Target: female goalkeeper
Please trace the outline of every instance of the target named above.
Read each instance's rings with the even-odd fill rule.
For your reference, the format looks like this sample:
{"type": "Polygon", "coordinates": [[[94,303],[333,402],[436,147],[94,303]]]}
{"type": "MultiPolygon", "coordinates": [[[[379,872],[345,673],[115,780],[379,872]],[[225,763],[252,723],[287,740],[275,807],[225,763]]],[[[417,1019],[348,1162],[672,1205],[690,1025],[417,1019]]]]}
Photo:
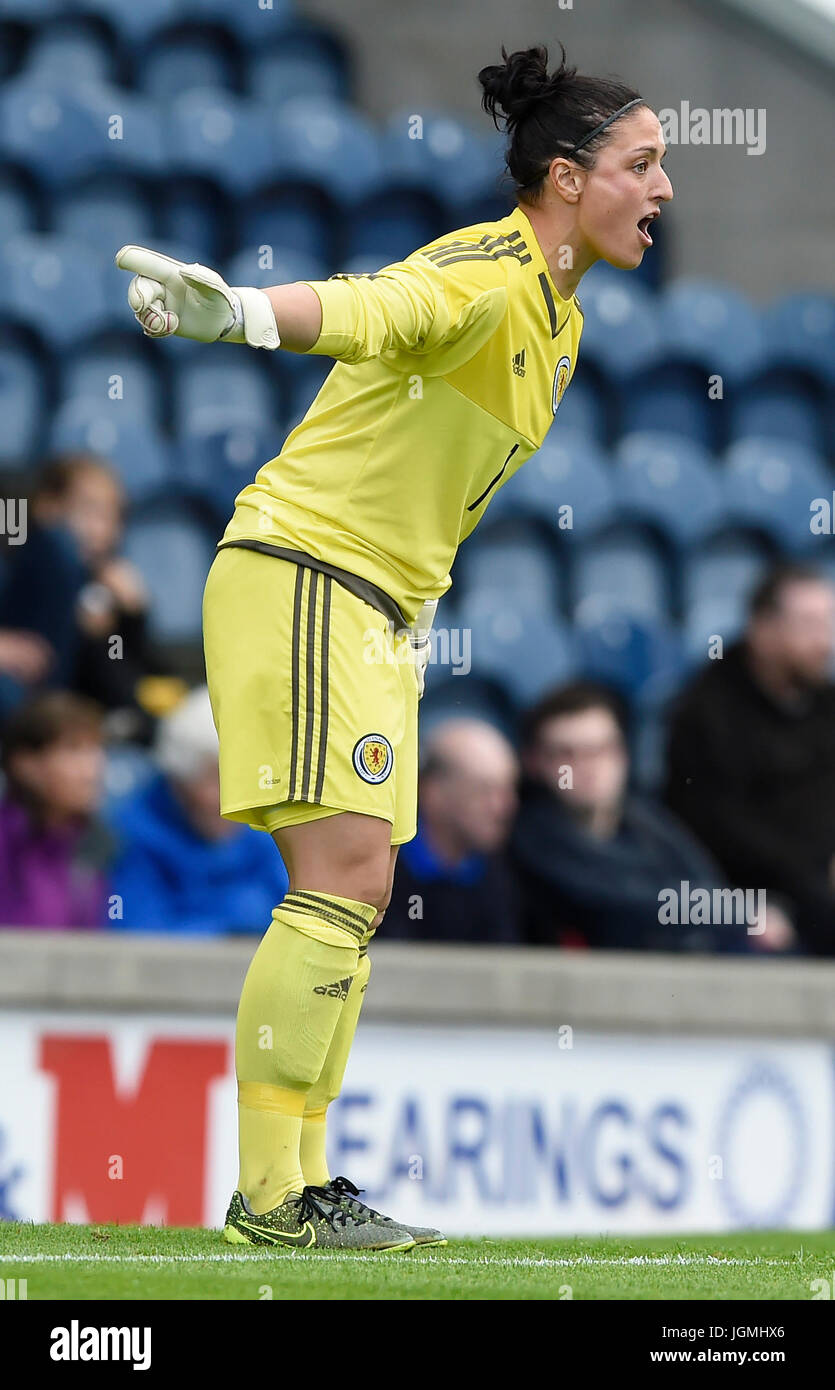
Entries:
{"type": "Polygon", "coordinates": [[[452,232],[376,273],[258,289],[229,287],[216,272],[133,246],[120,250],[116,264],[134,274],[128,298],[145,333],[327,355],[337,362],[302,421],[241,493],[209,574],[203,603],[207,676],[219,735],[222,814],[271,832],[289,871],[290,889],[256,951],[243,987],[236,1030],[240,1173],[223,1232],[230,1242],[387,1250],[443,1240],[441,1233],[401,1227],[361,1203],[347,1178],[330,1179],[325,1157],[325,1116],[339,1092],[369,976],[368,944],[388,902],[397,847],[416,833],[417,712],[434,610],[459,544],[476,526],[495,492],[542,444],[575,366],[583,318],[574,290],[599,258],[625,270],[640,264],[662,204],[672,197],[659,119],[635,91],[617,82],[579,75],[564,62],[549,76],[546,48],[534,47],[479,72],[483,107],[510,135],[507,161],[518,203],[509,217],[452,232]]]}

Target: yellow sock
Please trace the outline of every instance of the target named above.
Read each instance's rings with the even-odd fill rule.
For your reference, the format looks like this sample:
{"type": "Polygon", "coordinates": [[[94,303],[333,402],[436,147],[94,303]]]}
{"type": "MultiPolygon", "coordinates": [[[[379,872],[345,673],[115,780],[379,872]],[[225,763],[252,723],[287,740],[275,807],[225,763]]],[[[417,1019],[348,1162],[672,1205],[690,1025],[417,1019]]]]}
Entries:
{"type": "Polygon", "coordinates": [[[340,1093],[346,1068],[370,974],[370,958],[367,953],[367,946],[374,932],[368,932],[362,947],[357,968],[348,998],[344,1004],[319,1078],[307,1093],[301,1128],[300,1159],[305,1183],[311,1185],[324,1185],[330,1177],[326,1155],[326,1119],[328,1106],[340,1093]]]}
{"type": "Polygon", "coordinates": [[[240,1169],[238,1187],[258,1215],[272,1209],[305,1183],[300,1161],[302,1118],[307,1096],[322,1071],[343,1007],[352,990],[360,946],[377,911],[374,906],[328,894],[294,890],[272,914],[273,921],[259,945],[246,976],[238,1009],[236,1039],[240,1169]]]}

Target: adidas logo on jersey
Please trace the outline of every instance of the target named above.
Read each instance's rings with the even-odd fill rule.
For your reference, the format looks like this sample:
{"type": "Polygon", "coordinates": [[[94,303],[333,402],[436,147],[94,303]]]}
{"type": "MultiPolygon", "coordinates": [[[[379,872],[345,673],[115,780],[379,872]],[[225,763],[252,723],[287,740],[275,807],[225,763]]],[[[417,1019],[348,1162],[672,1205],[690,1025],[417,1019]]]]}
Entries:
{"type": "Polygon", "coordinates": [[[514,355],[512,361],[514,373],[519,376],[524,377],[526,373],[525,358],[526,360],[526,351],[524,348],[514,355]]]}
{"type": "Polygon", "coordinates": [[[321,995],[336,998],[344,1001],[348,997],[348,993],[353,982],[353,977],[349,977],[335,982],[327,986],[315,986],[313,992],[321,995]]]}

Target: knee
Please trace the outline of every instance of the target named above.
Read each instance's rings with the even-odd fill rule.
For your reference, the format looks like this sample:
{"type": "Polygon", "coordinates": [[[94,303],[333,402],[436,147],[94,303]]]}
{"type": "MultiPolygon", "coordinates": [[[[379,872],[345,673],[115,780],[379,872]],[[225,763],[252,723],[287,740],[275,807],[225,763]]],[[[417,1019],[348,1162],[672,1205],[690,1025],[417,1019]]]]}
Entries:
{"type": "Polygon", "coordinates": [[[370,863],[358,866],[352,878],[352,889],[350,895],[358,901],[374,906],[377,910],[377,916],[371,925],[377,925],[389,903],[391,895],[391,885],[387,864],[370,863]]]}

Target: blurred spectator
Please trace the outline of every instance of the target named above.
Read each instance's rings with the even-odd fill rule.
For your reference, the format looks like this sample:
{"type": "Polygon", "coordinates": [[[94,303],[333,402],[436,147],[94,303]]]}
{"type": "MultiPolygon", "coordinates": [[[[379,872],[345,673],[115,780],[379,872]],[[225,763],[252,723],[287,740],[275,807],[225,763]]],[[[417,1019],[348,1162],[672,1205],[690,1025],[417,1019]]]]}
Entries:
{"type": "Polygon", "coordinates": [[[5,581],[0,592],[0,644],[0,672],[3,668],[3,651],[13,639],[12,659],[17,651],[17,679],[23,683],[48,677],[52,683],[69,687],[98,701],[109,714],[108,726],[118,737],[150,738],[152,723],[135,698],[140,678],[162,669],[153,655],[147,634],[147,598],[142,577],[133,565],[118,554],[123,532],[124,491],[116,474],[104,460],[82,453],[58,456],[43,468],[35,485],[30,507],[31,523],[26,543],[10,549],[5,581]]]}
{"type": "Polygon", "coordinates": [[[711,660],[681,696],[670,729],[667,801],[711,849],[734,881],[780,895],[788,905],[805,948],[815,953],[835,955],[835,687],[831,680],[835,599],[831,586],[818,573],[801,566],[780,566],[769,574],[753,594],[744,638],[718,660],[711,660]]]}
{"type": "Polygon", "coordinates": [[[661,913],[663,895],[687,891],[720,887],[720,872],[709,856],[667,811],[637,801],[627,793],[629,766],[623,710],[617,696],[605,688],[580,682],[560,688],[527,713],[523,733],[523,781],[521,807],[513,838],[513,852],[523,886],[527,936],[530,943],[672,950],[746,950],[749,940],[763,946],[763,937],[748,937],[745,925],[698,925],[686,920],[684,925],[665,922],[661,913]]]}
{"type": "Polygon", "coordinates": [[[6,781],[5,797],[0,804],[0,925],[45,928],[92,928],[106,924],[107,892],[104,870],[112,845],[95,814],[103,791],[104,758],[101,713],[92,701],[58,690],[37,697],[19,707],[7,723],[2,742],[2,765],[6,781]]]}
{"type": "Polygon", "coordinates": [[[472,719],[452,719],[439,724],[428,736],[420,779],[420,814],[417,837],[400,848],[396,867],[392,899],[382,927],[383,937],[447,942],[520,943],[519,895],[504,853],[516,806],[517,762],[509,743],[491,725],[472,719]]]}
{"type": "Polygon", "coordinates": [[[113,925],[129,930],[213,934],[235,931],[261,933],[269,926],[272,908],[284,897],[288,882],[286,871],[270,835],[221,818],[219,811],[218,744],[206,687],[193,690],[177,708],[159,723],[155,752],[161,774],[124,802],[112,815],[121,843],[113,874],[114,890],[122,900],[122,918],[113,925]]]}

